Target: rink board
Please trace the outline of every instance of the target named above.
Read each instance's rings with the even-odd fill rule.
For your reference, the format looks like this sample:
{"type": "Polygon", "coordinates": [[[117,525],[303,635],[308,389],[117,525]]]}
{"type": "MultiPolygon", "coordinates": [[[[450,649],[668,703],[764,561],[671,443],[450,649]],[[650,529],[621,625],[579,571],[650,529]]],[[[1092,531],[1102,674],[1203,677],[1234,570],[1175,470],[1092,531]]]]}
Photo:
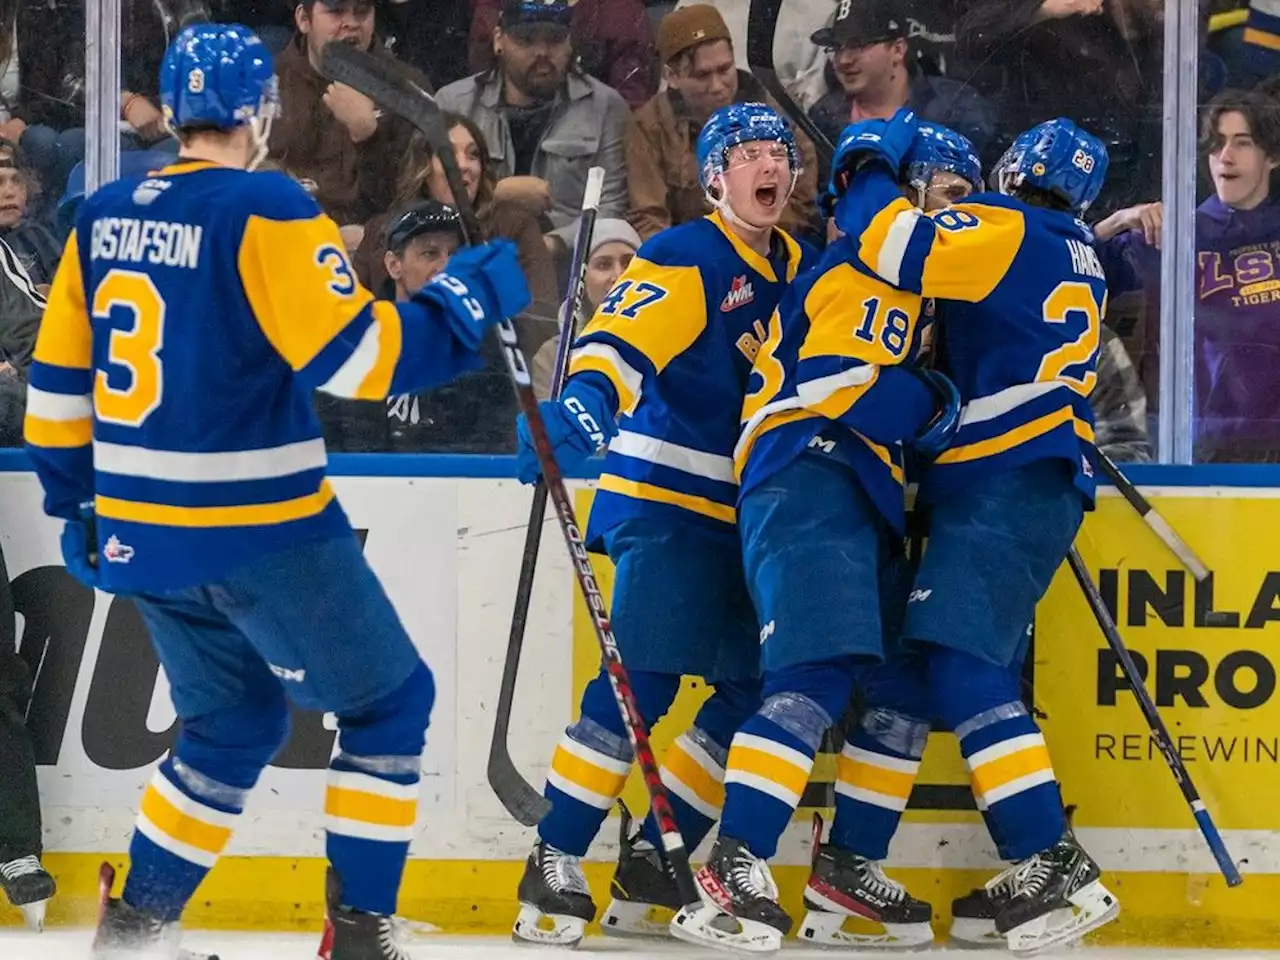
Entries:
{"type": "MultiPolygon", "coordinates": [[[[1242,888],[1225,889],[1160,755],[1151,749],[1140,713],[1120,681],[1070,574],[1062,570],[1038,614],[1032,680],[1035,700],[1081,840],[1101,862],[1122,904],[1122,918],[1104,931],[1103,941],[1149,945],[1266,946],[1280,940],[1280,745],[1280,699],[1275,688],[1280,636],[1280,471],[1262,468],[1148,468],[1131,473],[1215,572],[1212,587],[1198,589],[1115,493],[1107,490],[1077,542],[1133,649],[1149,666],[1149,681],[1180,751],[1247,879],[1242,888]]],[[[509,459],[475,457],[336,457],[334,485],[383,581],[437,677],[439,695],[425,755],[421,813],[400,912],[451,931],[501,933],[513,918],[513,895],[533,833],[511,822],[486,786],[485,764],[530,496],[512,480],[509,459]]],[[[49,864],[61,884],[49,922],[87,922],[92,916],[97,866],[104,858],[122,864],[140,792],[174,733],[166,686],[130,604],[79,588],[60,568],[56,524],[41,515],[39,486],[18,455],[7,454],[0,473],[0,534],[20,613],[20,642],[40,652],[41,671],[30,719],[37,747],[49,864]]],[[[322,784],[334,734],[318,715],[299,714],[290,745],[264,776],[228,852],[187,913],[189,925],[252,929],[312,929],[322,914],[322,784]]],[[[544,534],[512,729],[512,752],[525,775],[540,785],[555,744],[596,664],[596,650],[553,519],[544,534]]],[[[890,863],[915,894],[933,902],[944,927],[949,900],[990,876],[998,862],[971,800],[953,736],[935,733],[890,863]]],[[[807,861],[810,817],[828,801],[832,759],[820,756],[810,793],[780,846],[778,878],[796,916],[807,861]]],[[[593,850],[589,872],[602,907],[617,846],[616,818],[610,818],[593,850]]],[[[689,680],[685,692],[654,738],[661,746],[682,729],[705,693],[689,680]]],[[[635,777],[625,796],[635,810],[645,802],[635,777]]],[[[579,503],[589,505],[589,484],[579,482],[579,503]]]]}

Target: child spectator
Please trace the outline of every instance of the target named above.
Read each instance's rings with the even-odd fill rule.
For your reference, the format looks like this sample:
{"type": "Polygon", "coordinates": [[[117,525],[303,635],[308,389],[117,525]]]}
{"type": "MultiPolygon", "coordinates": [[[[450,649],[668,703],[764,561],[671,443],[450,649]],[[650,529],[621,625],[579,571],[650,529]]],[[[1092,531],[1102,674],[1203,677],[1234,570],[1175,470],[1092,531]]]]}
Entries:
{"type": "Polygon", "coordinates": [[[47,294],[61,256],[61,245],[46,226],[31,215],[31,210],[40,194],[39,179],[25,163],[19,150],[12,142],[0,138],[0,236],[12,250],[31,280],[43,295],[47,294]]]}

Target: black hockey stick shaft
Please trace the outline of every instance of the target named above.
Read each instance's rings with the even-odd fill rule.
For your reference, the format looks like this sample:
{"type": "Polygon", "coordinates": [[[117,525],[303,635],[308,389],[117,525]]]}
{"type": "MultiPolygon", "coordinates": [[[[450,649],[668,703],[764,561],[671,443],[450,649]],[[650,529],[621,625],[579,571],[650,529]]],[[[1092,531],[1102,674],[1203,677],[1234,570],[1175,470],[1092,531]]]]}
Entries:
{"type": "Polygon", "coordinates": [[[1102,472],[1140,516],[1144,522],[1177,558],[1199,583],[1210,576],[1209,569],[1195,552],[1157,511],[1146,498],[1123,473],[1114,461],[1099,448],[1095,448],[1099,465],[1102,472]]]}
{"type": "MultiPolygon", "coordinates": [[[[547,486],[540,479],[534,489],[497,705],[487,770],[489,784],[508,813],[524,826],[535,826],[550,810],[551,804],[516,768],[509,749],[509,728],[547,501],[547,486]]],[[[586,272],[605,171],[600,166],[589,169],[583,201],[583,212],[576,234],[570,270],[570,288],[562,307],[558,347],[549,390],[552,399],[559,396],[585,294],[586,272]]]]}
{"type": "Polygon", "coordinates": [[[1145,686],[1144,678],[1134,662],[1100,593],[1077,549],[1073,545],[1068,554],[1068,562],[1091,610],[1110,647],[1119,661],[1151,732],[1152,737],[1170,769],[1228,886],[1238,886],[1243,880],[1189,774],[1173,745],[1167,728],[1145,686]]]}
{"type": "Polygon", "coordinates": [[[776,28],[782,0],[751,0],[748,15],[747,52],[751,72],[773,97],[783,111],[812,141],[821,166],[830,166],[834,151],[832,143],[790,94],[778,78],[774,63],[773,51],[776,28]]]}
{"type": "MultiPolygon", "coordinates": [[[[701,902],[685,848],[636,697],[614,638],[605,601],[594,573],[589,554],[533,392],[530,376],[512,322],[508,319],[496,327],[521,412],[525,417],[544,481],[575,570],[576,579],[592,621],[612,689],[642,771],[668,863],[672,868],[683,905],[695,905],[701,902]]],[[[475,219],[438,106],[432,98],[405,75],[372,56],[340,41],[329,41],[322,52],[322,70],[330,79],[345,83],[405,119],[424,133],[441,163],[464,227],[464,238],[469,245],[480,241],[475,219]]]]}

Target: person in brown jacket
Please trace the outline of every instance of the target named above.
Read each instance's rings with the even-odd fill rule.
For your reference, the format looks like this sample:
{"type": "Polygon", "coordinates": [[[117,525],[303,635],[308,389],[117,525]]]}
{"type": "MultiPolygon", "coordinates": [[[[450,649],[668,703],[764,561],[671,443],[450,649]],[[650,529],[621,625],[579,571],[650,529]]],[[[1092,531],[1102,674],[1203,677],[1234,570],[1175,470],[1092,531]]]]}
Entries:
{"type": "MultiPolygon", "coordinates": [[[[731,35],[718,9],[706,4],[694,4],[668,14],[659,25],[657,43],[667,86],[633,114],[625,141],[626,168],[630,204],[628,218],[644,240],[666,228],[711,213],[699,180],[695,154],[696,138],[705,120],[716,110],[733,102],[763,102],[778,107],[751,74],[736,68],[731,35]]],[[[816,226],[817,158],[812,142],[801,131],[794,131],[805,165],[779,226],[796,236],[812,235],[816,226]]]]}
{"type": "MultiPolygon", "coordinates": [[[[557,330],[554,323],[559,297],[553,260],[543,239],[537,213],[519,202],[495,198],[496,183],[488,148],[478,127],[470,118],[447,112],[443,116],[465,189],[478,217],[485,239],[504,237],[513,240],[534,301],[528,313],[548,318],[542,321],[526,316],[516,319],[522,347],[530,357],[557,330]]],[[[422,134],[413,135],[394,182],[395,196],[392,208],[398,211],[424,199],[436,199],[450,205],[454,202],[441,165],[422,134]]],[[[386,230],[391,214],[383,213],[369,221],[352,259],[360,282],[377,293],[388,277],[384,259],[386,248],[386,230]]]]}
{"type": "MultiPolygon", "coordinates": [[[[341,40],[379,56],[391,57],[375,40],[375,16],[373,0],[301,0],[294,9],[296,32],[292,42],[276,60],[282,112],[273,125],[270,140],[270,155],[311,192],[326,214],[340,225],[360,224],[391,207],[397,169],[413,131],[407,122],[376,109],[374,102],[346,85],[329,82],[318,69],[320,51],[328,40],[341,40]]],[[[421,84],[426,80],[412,71],[421,84]]]]}

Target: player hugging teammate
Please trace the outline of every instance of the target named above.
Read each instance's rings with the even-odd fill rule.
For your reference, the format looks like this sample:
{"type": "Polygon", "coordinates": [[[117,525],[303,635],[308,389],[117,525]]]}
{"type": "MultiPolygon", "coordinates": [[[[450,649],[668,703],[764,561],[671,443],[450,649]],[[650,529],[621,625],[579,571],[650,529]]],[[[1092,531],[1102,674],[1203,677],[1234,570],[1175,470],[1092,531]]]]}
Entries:
{"type": "MultiPolygon", "coordinates": [[[[644,244],[576,342],[562,399],[541,405],[560,465],[570,472],[607,444],[608,449],[586,536],[591,549],[605,551],[617,567],[611,620],[643,718],[652,725],[667,713],[684,673],[702,677],[716,688],[687,731],[673,745],[661,769],[686,846],[691,851],[710,830],[723,803],[724,761],[735,730],[759,708],[758,627],[744,578],[735,522],[738,493],[732,458],[748,376],[782,292],[802,269],[802,246],[776,226],[802,168],[798,148],[787,122],[763,104],[734,104],[713,114],[695,144],[701,182],[714,213],[663,231],[644,244]]],[[[545,793],[554,806],[542,822],[519,889],[520,911],[515,937],[539,942],[576,943],[596,911],[579,862],[622,791],[634,755],[603,669],[584,691],[579,719],[565,731],[552,760],[545,793]]],[[[651,815],[637,835],[628,836],[624,818],[622,849],[603,926],[609,934],[666,932],[644,919],[652,906],[680,907],[675,885],[655,850],[660,838],[651,815]]],[[[520,477],[528,483],[539,475],[524,422],[520,422],[520,477]]]]}
{"type": "Polygon", "coordinates": [[[977,165],[962,137],[919,125],[910,111],[848,127],[834,159],[835,218],[842,233],[816,270],[789,290],[753,375],[758,388],[744,407],[739,518],[748,582],[763,625],[763,706],[736,735],[729,753],[720,839],[697,879],[707,906],[678,914],[672,930],[686,940],[775,950],[790,926],[766,864],[799,799],[822,734],[860,688],[868,709],[840,758],[835,822],[806,889],[805,940],[867,943],[838,929],[848,914],[884,921],[886,945],[908,945],[928,936],[929,905],[911,899],[877,868],[909,795],[931,720],[938,719],[958,736],[977,800],[1009,870],[956,905],[975,922],[988,917],[1013,950],[1032,952],[1077,938],[1117,916],[1118,903],[1068,829],[1044,738],[1020,698],[1019,676],[1035,609],[1093,500],[1091,391],[1107,290],[1080,216],[1102,186],[1108,160],[1101,143],[1066,120],[1053,120],[1019,136],[992,173],[996,189],[934,211],[928,195],[976,181],[977,165]],[[902,478],[898,440],[923,455],[919,500],[927,511],[929,544],[912,583],[901,582],[902,478]],[[919,369],[913,357],[922,297],[938,297],[939,373],[919,369]],[[723,914],[739,921],[731,938],[723,914]]]}

